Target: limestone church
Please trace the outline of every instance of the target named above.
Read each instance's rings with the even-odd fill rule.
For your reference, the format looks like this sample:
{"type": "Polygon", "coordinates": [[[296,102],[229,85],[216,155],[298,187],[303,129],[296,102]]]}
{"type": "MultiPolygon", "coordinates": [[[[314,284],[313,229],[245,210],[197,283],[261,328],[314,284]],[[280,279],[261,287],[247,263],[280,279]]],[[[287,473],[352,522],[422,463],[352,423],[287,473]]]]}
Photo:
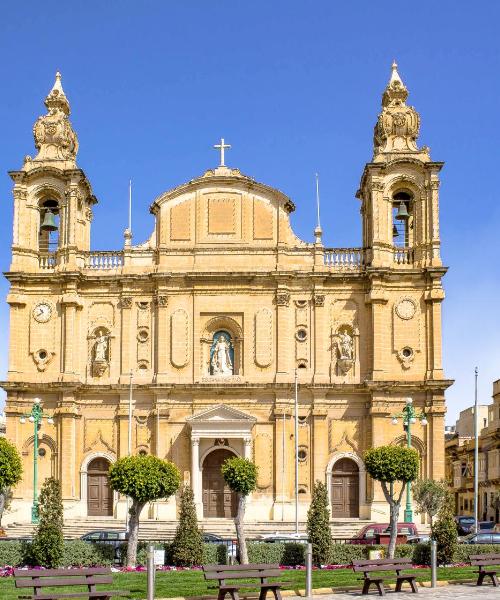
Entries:
{"type": "MultiPolygon", "coordinates": [[[[225,165],[223,139],[219,166],[154,198],[150,207],[156,224],[147,242],[133,246],[131,232],[126,229],[123,249],[100,251],[91,250],[91,228],[96,198],[86,174],[77,166],[78,139],[69,119],[70,106],[59,75],[45,101],[47,111],[34,125],[36,157],[26,156],[20,170],[12,171],[14,207],[12,259],[9,271],[10,338],[9,371],[3,386],[7,393],[7,436],[17,444],[24,461],[24,479],[16,489],[11,521],[28,521],[33,497],[34,428],[26,417],[38,397],[45,416],[39,429],[38,467],[40,483],[51,474],[62,481],[66,519],[111,515],[122,521],[126,503],[109,489],[107,472],[110,463],[129,453],[151,453],[174,462],[193,489],[201,519],[232,517],[236,500],[223,484],[219,465],[232,454],[252,458],[259,466],[258,487],[247,508],[248,521],[293,521],[295,497],[294,378],[298,377],[299,518],[304,519],[315,479],[327,482],[333,519],[387,519],[387,506],[380,489],[366,476],[362,452],[375,445],[405,443],[404,427],[391,425],[391,416],[401,411],[408,396],[427,415],[428,425],[413,424],[413,444],[421,456],[421,476],[438,479],[444,477],[444,437],[445,391],[451,382],[443,377],[441,349],[441,305],[443,298],[438,209],[439,174],[443,163],[432,161],[428,147],[418,147],[419,113],[406,103],[408,92],[394,63],[375,128],[373,156],[363,169],[358,192],[363,245],[358,248],[324,248],[319,225],[312,244],[298,239],[289,222],[296,205],[286,194],[225,165]]],[[[151,504],[143,518],[175,520],[176,499],[151,504]]]]}

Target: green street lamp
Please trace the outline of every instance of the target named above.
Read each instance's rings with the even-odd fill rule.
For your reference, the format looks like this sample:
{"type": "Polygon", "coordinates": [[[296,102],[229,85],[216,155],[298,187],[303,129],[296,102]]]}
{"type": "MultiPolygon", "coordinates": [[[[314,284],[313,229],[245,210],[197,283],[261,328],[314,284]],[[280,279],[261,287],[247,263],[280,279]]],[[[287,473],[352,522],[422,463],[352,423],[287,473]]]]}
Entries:
{"type": "MultiPolygon", "coordinates": [[[[414,407],[412,398],[406,398],[406,405],[401,413],[392,415],[392,425],[398,425],[398,418],[403,418],[403,425],[407,435],[407,447],[411,449],[411,426],[420,420],[421,425],[426,426],[428,422],[425,412],[417,412],[414,407]]],[[[407,482],[406,495],[406,507],[404,513],[404,523],[413,523],[413,514],[411,498],[411,482],[407,482]]]]}
{"type": "Polygon", "coordinates": [[[38,518],[39,514],[38,495],[38,455],[39,439],[38,435],[42,420],[45,416],[48,424],[54,424],[53,418],[44,415],[40,398],[34,398],[33,405],[30,413],[20,417],[20,423],[24,424],[27,420],[34,425],[33,461],[33,501],[31,513],[31,522],[34,524],[38,523],[38,518]]]}

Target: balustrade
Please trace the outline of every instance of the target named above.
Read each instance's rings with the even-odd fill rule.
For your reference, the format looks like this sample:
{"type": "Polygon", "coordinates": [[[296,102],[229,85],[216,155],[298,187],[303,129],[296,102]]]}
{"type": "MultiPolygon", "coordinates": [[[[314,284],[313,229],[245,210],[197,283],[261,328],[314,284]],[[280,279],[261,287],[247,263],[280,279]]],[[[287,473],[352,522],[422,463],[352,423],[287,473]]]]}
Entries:
{"type": "Polygon", "coordinates": [[[342,271],[347,270],[361,270],[364,266],[365,262],[364,257],[364,250],[361,248],[334,248],[330,249],[324,248],[324,264],[334,270],[338,270],[342,271]]]}
{"type": "Polygon", "coordinates": [[[394,262],[399,265],[412,265],[414,261],[414,252],[412,248],[408,248],[400,247],[402,248],[395,247],[393,253],[394,262]]]}
{"type": "Polygon", "coordinates": [[[40,269],[53,269],[55,266],[57,261],[55,252],[51,252],[47,253],[39,253],[39,265],[40,269]]]}
{"type": "Polygon", "coordinates": [[[123,266],[124,260],[122,251],[91,251],[84,254],[85,262],[85,268],[97,270],[107,270],[119,268],[123,266]]]}

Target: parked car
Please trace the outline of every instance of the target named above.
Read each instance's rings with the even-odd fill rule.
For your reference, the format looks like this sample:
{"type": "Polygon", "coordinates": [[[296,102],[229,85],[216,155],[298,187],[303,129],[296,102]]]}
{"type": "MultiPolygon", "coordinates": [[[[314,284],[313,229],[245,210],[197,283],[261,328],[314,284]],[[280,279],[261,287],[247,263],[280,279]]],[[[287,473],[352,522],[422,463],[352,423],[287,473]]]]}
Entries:
{"type": "Polygon", "coordinates": [[[478,524],[478,528],[480,532],[493,532],[495,531],[495,527],[496,525],[494,521],[480,521],[478,524]]]}
{"type": "Polygon", "coordinates": [[[428,534],[420,534],[418,535],[409,535],[407,538],[406,543],[411,544],[428,543],[430,540],[430,535],[428,534]]]}
{"type": "Polygon", "coordinates": [[[473,517],[469,516],[455,516],[454,518],[457,528],[458,535],[465,535],[470,534],[475,524],[475,521],[473,517]]]}
{"type": "Polygon", "coordinates": [[[469,544],[500,544],[500,533],[483,533],[473,533],[463,537],[459,538],[460,543],[469,544]]]}
{"type": "Polygon", "coordinates": [[[211,533],[203,533],[203,543],[223,544],[227,546],[228,557],[238,560],[239,556],[237,540],[233,539],[225,539],[221,537],[211,533]]]}
{"type": "MultiPolygon", "coordinates": [[[[390,523],[373,523],[365,526],[361,529],[355,537],[350,540],[351,544],[373,545],[377,543],[377,534],[387,534],[390,523]]],[[[398,535],[418,536],[418,531],[414,523],[398,523],[398,535]]]]}
{"type": "Polygon", "coordinates": [[[91,543],[97,543],[111,545],[114,549],[114,556],[115,562],[120,562],[122,553],[123,543],[127,541],[128,537],[127,531],[123,530],[93,530],[81,536],[81,540],[91,543]]]}
{"type": "Polygon", "coordinates": [[[303,533],[280,533],[278,532],[274,534],[266,534],[261,536],[260,539],[264,542],[268,543],[293,542],[307,544],[309,540],[307,534],[303,533]]]}

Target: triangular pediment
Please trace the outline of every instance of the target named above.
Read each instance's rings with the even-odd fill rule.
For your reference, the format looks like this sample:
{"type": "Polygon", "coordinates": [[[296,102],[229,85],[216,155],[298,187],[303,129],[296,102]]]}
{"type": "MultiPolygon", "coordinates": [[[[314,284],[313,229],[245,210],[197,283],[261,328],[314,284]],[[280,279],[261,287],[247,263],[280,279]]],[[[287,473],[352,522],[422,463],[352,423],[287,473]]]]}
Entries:
{"type": "Polygon", "coordinates": [[[233,408],[221,404],[201,412],[187,419],[188,422],[193,426],[201,423],[232,422],[254,423],[257,420],[253,416],[233,408]]]}

